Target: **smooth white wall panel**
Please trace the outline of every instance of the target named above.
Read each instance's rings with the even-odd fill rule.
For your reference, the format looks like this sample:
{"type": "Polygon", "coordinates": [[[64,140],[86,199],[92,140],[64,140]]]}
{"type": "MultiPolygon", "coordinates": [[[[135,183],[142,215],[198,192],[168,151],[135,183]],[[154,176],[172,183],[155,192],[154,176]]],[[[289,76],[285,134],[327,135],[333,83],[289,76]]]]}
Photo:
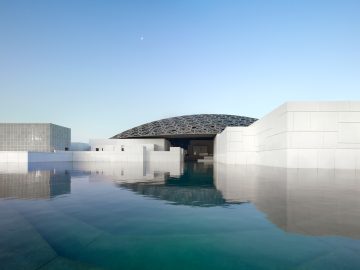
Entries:
{"type": "Polygon", "coordinates": [[[215,148],[214,161],[232,164],[253,164],[269,166],[297,168],[328,168],[359,169],[360,159],[360,102],[345,102],[288,102],[276,109],[248,127],[235,127],[227,128],[215,137],[215,148]],[[252,139],[247,140],[244,134],[253,134],[252,139]],[[238,135],[241,131],[241,141],[238,135]]]}
{"type": "Polygon", "coordinates": [[[340,143],[353,144],[360,144],[360,123],[339,123],[339,141],[340,143]]]}

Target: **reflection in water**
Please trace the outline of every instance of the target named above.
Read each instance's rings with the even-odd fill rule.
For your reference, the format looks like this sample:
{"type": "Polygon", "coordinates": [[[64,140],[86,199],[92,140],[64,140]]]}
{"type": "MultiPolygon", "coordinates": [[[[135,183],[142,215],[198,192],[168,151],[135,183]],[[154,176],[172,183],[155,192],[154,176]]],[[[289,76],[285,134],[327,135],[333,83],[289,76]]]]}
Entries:
{"type": "Polygon", "coordinates": [[[48,199],[57,196],[71,193],[71,178],[68,171],[44,171],[38,170],[23,172],[17,172],[13,170],[11,172],[7,171],[6,173],[0,172],[0,198],[34,199],[48,199]]]}
{"type": "Polygon", "coordinates": [[[213,166],[202,163],[186,163],[184,171],[184,164],[170,163],[160,163],[156,164],[136,163],[75,163],[74,169],[88,172],[90,176],[89,180],[93,182],[100,181],[105,177],[114,182],[118,187],[130,190],[137,194],[157,199],[169,201],[173,204],[177,204],[197,206],[208,206],[225,205],[226,203],[221,194],[215,187],[213,181],[213,166]]]}
{"type": "Polygon", "coordinates": [[[214,186],[212,174],[213,172],[212,167],[202,163],[187,163],[184,174],[177,178],[173,178],[166,174],[161,174],[161,181],[159,181],[155,178],[149,181],[141,181],[133,182],[125,181],[116,183],[119,187],[126,188],[142,195],[162,200],[168,201],[174,204],[188,205],[195,206],[207,207],[221,205],[225,205],[226,203],[221,194],[214,186]]]}
{"type": "Polygon", "coordinates": [[[309,235],[336,235],[360,238],[360,176],[353,171],[335,170],[289,169],[254,166],[239,166],[219,164],[189,163],[184,164],[164,163],[94,163],[81,162],[77,163],[33,163],[29,167],[17,164],[1,165],[0,170],[0,198],[37,199],[47,199],[64,194],[71,194],[71,177],[87,176],[90,182],[101,182],[107,179],[120,188],[128,190],[140,195],[166,201],[175,204],[195,206],[225,206],[247,202],[253,203],[257,208],[264,213],[270,221],[285,231],[309,235]]]}
{"type": "Polygon", "coordinates": [[[148,163],[124,162],[120,163],[116,162],[111,163],[109,162],[78,162],[73,164],[73,171],[88,173],[90,176],[90,181],[102,181],[104,177],[115,182],[119,181],[122,182],[124,181],[129,182],[152,181],[164,182],[167,176],[174,177],[180,177],[183,173],[184,168],[182,163],[148,163]]]}
{"type": "Polygon", "coordinates": [[[274,168],[199,164],[195,163],[179,164],[88,163],[74,163],[32,164],[28,166],[13,165],[0,167],[0,269],[170,269],[330,269],[360,269],[360,204],[360,179],[355,173],[347,171],[307,170],[290,170],[274,168]],[[47,198],[67,193],[53,200],[47,198]]]}
{"type": "Polygon", "coordinates": [[[303,169],[289,169],[253,166],[239,166],[215,164],[214,171],[214,177],[216,188],[221,191],[225,199],[229,201],[250,201],[260,210],[265,213],[272,222],[281,228],[289,232],[311,235],[336,235],[360,238],[360,177],[355,171],[303,169]]]}

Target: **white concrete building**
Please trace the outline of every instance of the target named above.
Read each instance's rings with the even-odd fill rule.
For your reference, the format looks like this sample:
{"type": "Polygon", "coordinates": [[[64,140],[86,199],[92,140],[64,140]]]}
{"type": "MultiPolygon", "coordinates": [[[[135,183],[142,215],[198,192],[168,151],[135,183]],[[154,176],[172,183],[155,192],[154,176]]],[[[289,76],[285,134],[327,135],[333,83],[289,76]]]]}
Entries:
{"type": "Polygon", "coordinates": [[[170,151],[170,146],[169,142],[165,139],[161,138],[149,138],[141,139],[135,138],[137,139],[90,139],[90,143],[89,141],[91,151],[121,151],[125,152],[135,147],[140,145],[145,147],[149,151],[170,151]]]}
{"type": "Polygon", "coordinates": [[[145,162],[180,163],[184,161],[184,152],[182,148],[178,147],[171,147],[166,139],[101,139],[99,140],[90,140],[90,151],[81,151],[82,148],[78,151],[37,152],[27,151],[0,151],[0,161],[5,163],[20,162],[24,163],[33,162],[84,162],[82,161],[91,162],[145,162]]]}
{"type": "Polygon", "coordinates": [[[170,147],[169,143],[166,139],[156,138],[147,138],[145,139],[94,139],[90,140],[91,151],[83,152],[73,152],[73,161],[113,161],[120,162],[118,161],[143,162],[183,162],[184,156],[183,148],[177,147],[170,147]]]}
{"type": "Polygon", "coordinates": [[[360,102],[287,102],[248,127],[228,127],[215,137],[214,158],[216,162],[230,164],[258,165],[293,168],[326,168],[349,169],[360,169],[360,102]]]}
{"type": "MultiPolygon", "coordinates": [[[[277,167],[298,168],[317,168],[360,169],[360,102],[341,101],[339,102],[289,102],[284,104],[260,119],[234,115],[203,114],[199,115],[188,115],[163,119],[138,126],[118,134],[109,139],[90,140],[89,151],[75,151],[88,149],[86,145],[72,145],[69,151],[42,152],[8,150],[0,152],[0,162],[92,161],[117,162],[181,162],[185,159],[191,161],[205,160],[211,162],[213,157],[215,162],[229,164],[257,165],[277,167]]],[[[11,135],[9,141],[15,141],[23,132],[14,133],[4,129],[0,136],[6,138],[11,135]],[[10,134],[20,134],[15,137],[10,134]]],[[[9,144],[4,140],[5,147],[9,144]]]]}

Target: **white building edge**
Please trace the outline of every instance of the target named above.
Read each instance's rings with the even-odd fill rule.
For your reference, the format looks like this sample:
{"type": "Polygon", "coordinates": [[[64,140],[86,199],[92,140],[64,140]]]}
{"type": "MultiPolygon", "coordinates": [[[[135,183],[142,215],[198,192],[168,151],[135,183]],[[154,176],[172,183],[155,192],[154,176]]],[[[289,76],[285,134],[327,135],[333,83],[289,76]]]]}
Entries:
{"type": "Polygon", "coordinates": [[[215,137],[214,158],[216,162],[230,164],[255,165],[292,168],[360,169],[360,102],[344,101],[334,102],[287,102],[254,123],[247,127],[228,127],[215,137]]]}

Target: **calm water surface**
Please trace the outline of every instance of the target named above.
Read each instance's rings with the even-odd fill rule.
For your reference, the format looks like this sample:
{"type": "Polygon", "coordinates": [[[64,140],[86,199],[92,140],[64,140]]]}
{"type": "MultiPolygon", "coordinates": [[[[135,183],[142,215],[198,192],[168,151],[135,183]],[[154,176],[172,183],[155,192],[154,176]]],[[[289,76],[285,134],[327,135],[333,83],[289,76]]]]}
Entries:
{"type": "Polygon", "coordinates": [[[292,170],[190,163],[183,166],[167,164],[56,163],[56,164],[9,165],[0,167],[0,269],[203,269],[360,269],[360,176],[353,171],[315,170],[292,170]]]}

